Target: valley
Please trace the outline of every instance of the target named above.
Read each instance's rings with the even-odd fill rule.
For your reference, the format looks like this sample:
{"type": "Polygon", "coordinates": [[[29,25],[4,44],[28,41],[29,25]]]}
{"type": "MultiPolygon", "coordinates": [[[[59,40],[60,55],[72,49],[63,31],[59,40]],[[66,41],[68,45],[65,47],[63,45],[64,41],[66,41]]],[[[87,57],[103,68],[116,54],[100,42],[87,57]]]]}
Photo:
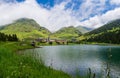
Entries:
{"type": "Polygon", "coordinates": [[[3,26],[0,27],[0,55],[1,53],[0,60],[0,77],[3,78],[7,76],[5,75],[9,75],[9,77],[34,77],[36,78],[38,76],[44,78],[73,78],[71,77],[80,78],[92,78],[95,76],[96,78],[105,77],[105,73],[111,71],[109,72],[112,72],[107,74],[107,78],[110,78],[119,77],[118,73],[119,69],[118,70],[113,67],[119,68],[119,61],[120,63],[119,55],[118,50],[119,52],[120,36],[120,20],[115,20],[108,23],[104,25],[99,28],[93,30],[93,29],[78,26],[78,27],[71,26],[65,27],[62,28],[55,32],[50,32],[47,28],[40,26],[37,22],[32,19],[24,18],[22,18],[17,20],[10,24],[3,26]],[[103,66],[109,69],[107,69],[107,70],[102,73],[100,73],[103,68],[101,67],[103,66]],[[78,71],[78,75],[75,74],[77,74],[76,69],[78,68],[82,71],[78,71]],[[96,68],[94,64],[93,66],[92,63],[96,64],[96,68]],[[98,45],[93,45],[92,45],[93,43],[98,45]],[[106,60],[110,59],[109,62],[106,60]],[[115,45],[110,45],[110,44],[114,44],[115,45]],[[4,65],[8,67],[4,67],[4,66],[4,65]],[[12,72],[12,76],[11,74],[10,72],[12,72]],[[53,55],[50,54],[53,53],[53,55]],[[33,45],[34,42],[34,47],[33,45]],[[10,62],[9,60],[10,57],[10,62]],[[86,68],[83,67],[85,66],[86,68]],[[62,71],[57,71],[60,70],[62,71]],[[98,70],[100,71],[95,71],[98,70]]]}

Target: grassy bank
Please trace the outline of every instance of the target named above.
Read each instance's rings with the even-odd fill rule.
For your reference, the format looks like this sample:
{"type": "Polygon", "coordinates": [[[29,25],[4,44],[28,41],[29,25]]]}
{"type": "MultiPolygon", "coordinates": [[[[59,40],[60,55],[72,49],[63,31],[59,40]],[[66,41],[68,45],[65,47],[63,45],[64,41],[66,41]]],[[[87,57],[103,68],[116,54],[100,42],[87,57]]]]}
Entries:
{"type": "Polygon", "coordinates": [[[61,71],[54,70],[48,67],[44,66],[45,65],[41,62],[27,56],[17,54],[16,51],[28,48],[32,48],[33,47],[26,45],[28,44],[22,45],[18,42],[0,42],[0,78],[71,78],[70,76],[66,74],[61,71]]]}

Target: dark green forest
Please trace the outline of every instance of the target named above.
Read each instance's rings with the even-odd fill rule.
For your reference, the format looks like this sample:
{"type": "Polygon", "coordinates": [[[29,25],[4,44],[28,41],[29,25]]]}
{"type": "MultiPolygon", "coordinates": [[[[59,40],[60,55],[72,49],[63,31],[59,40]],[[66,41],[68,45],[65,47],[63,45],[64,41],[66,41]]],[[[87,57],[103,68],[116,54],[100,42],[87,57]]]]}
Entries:
{"type": "Polygon", "coordinates": [[[112,31],[108,32],[106,32],[99,34],[98,35],[94,37],[95,36],[91,36],[88,40],[87,38],[87,41],[92,42],[98,42],[103,43],[101,42],[105,43],[109,43],[120,44],[120,29],[119,29],[115,31],[110,30],[112,31]]]}
{"type": "Polygon", "coordinates": [[[18,38],[16,34],[10,34],[8,35],[0,32],[0,41],[18,41],[18,38]]]}
{"type": "Polygon", "coordinates": [[[86,37],[81,41],[92,42],[107,43],[118,44],[120,44],[120,19],[119,19],[112,21],[99,28],[87,33],[82,36],[86,37]]]}

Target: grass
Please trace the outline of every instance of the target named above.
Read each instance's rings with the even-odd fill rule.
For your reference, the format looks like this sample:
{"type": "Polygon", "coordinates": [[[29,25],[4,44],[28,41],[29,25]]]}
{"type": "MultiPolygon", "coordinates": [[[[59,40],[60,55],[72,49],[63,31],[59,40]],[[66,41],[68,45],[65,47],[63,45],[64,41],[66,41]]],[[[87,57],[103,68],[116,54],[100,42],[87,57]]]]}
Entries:
{"type": "Polygon", "coordinates": [[[31,48],[33,47],[26,45],[28,44],[24,45],[20,45],[20,43],[18,42],[0,42],[0,78],[70,78],[72,77],[67,74],[61,71],[53,70],[52,68],[48,67],[47,67],[41,62],[35,59],[31,58],[29,57],[31,56],[26,56],[17,54],[16,52],[19,50],[25,49],[27,48],[31,48]]]}

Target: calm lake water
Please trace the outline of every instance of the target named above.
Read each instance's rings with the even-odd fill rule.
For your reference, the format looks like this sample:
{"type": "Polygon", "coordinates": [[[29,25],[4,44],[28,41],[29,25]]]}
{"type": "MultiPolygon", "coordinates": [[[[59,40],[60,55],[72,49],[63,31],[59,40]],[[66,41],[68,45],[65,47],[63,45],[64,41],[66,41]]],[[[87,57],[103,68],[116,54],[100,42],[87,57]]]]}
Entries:
{"type": "MultiPolygon", "coordinates": [[[[98,78],[100,74],[100,73],[105,74],[106,66],[107,68],[107,63],[109,63],[111,71],[111,76],[114,78],[120,78],[120,46],[109,46],[93,45],[61,45],[59,46],[43,46],[43,48],[41,48],[26,50],[23,52],[26,54],[31,54],[35,57],[34,58],[40,59],[44,62],[46,66],[50,66],[55,69],[64,71],[65,72],[73,76],[74,76],[79,73],[80,75],[84,75],[88,73],[88,68],[92,68],[91,69],[94,74],[95,72],[98,78]],[[109,59],[108,57],[110,57],[110,61],[109,59]]],[[[104,78],[103,76],[102,78],[104,78]]]]}

